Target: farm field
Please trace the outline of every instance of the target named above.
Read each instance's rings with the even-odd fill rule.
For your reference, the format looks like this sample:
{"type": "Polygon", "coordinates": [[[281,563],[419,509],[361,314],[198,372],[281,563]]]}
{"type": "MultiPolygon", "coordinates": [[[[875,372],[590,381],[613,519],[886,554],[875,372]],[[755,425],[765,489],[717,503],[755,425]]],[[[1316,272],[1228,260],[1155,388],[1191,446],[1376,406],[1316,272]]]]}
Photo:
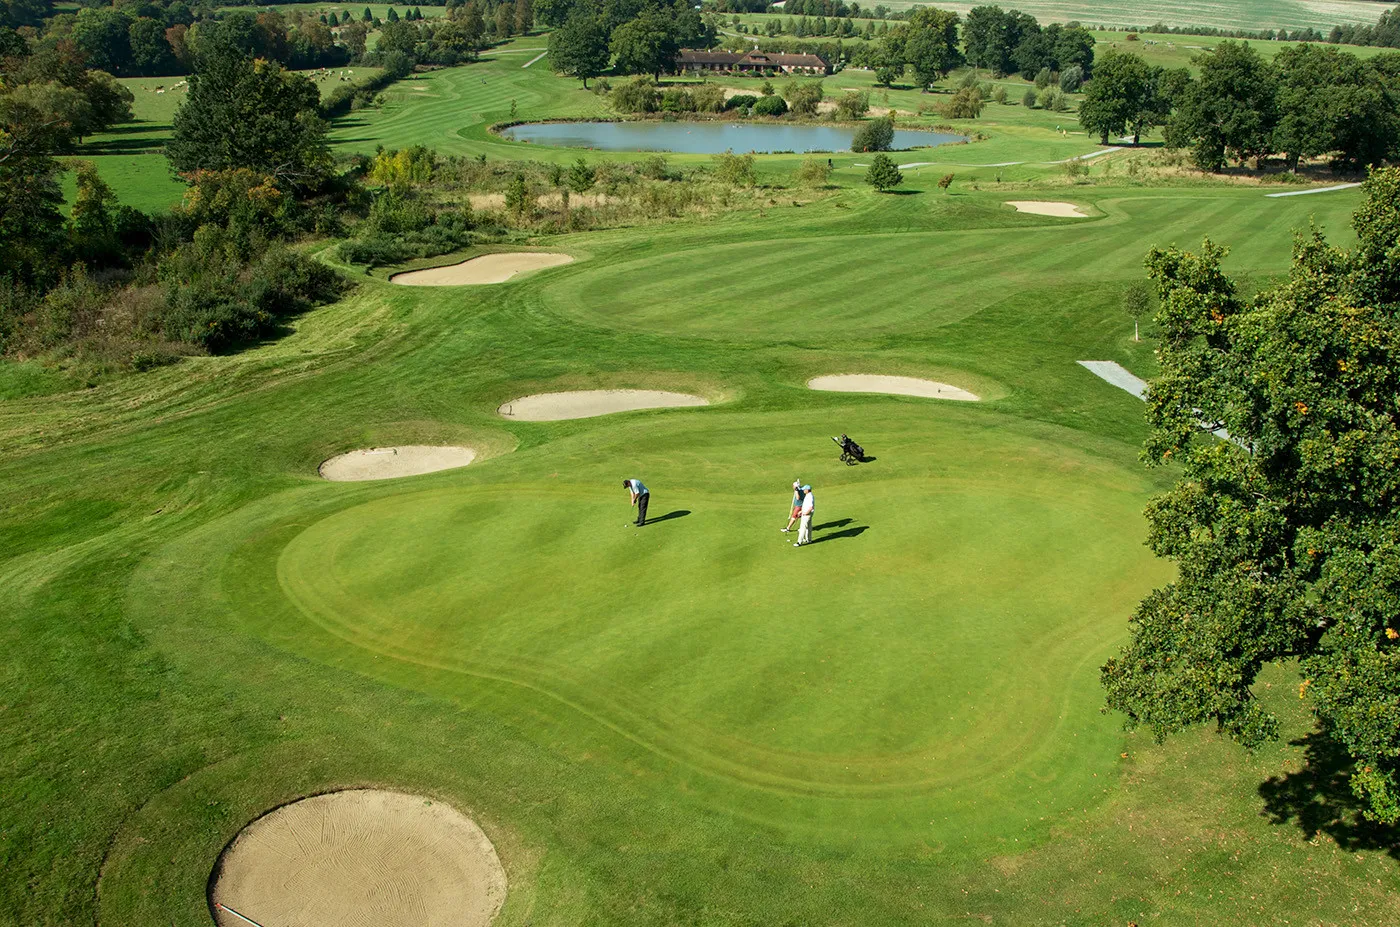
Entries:
{"type": "MultiPolygon", "coordinates": [[[[222,848],[257,814],[301,795],[359,785],[420,792],[470,813],[496,845],[511,885],[498,924],[916,923],[966,917],[1030,924],[1265,922],[1283,911],[1315,924],[1388,925],[1400,917],[1396,863],[1386,844],[1348,823],[1348,797],[1298,771],[1309,743],[1290,673],[1273,672],[1260,691],[1289,722],[1286,740],[1250,756],[1204,732],[1158,748],[1101,713],[1097,667],[1122,642],[1135,601],[1171,574],[1144,549],[1143,505],[1173,474],[1141,469],[1142,403],[1079,368],[1078,359],[1116,360],[1144,377],[1153,373],[1151,326],[1137,343],[1115,296],[1153,244],[1195,245],[1206,234],[1234,248],[1226,266],[1259,282],[1285,269],[1293,231],[1312,221],[1343,242],[1356,191],[1277,200],[1254,188],[1055,187],[1015,198],[1070,199],[1094,218],[1057,220],[1014,213],[996,190],[939,192],[921,169],[898,197],[870,194],[844,157],[826,198],[726,214],[714,221],[560,236],[539,243],[576,260],[493,287],[400,287],[371,276],[344,301],[302,316],[281,339],[233,356],[198,358],[89,389],[59,392],[26,369],[0,374],[0,578],[10,619],[0,629],[0,719],[10,800],[0,810],[0,907],[21,923],[208,924],[206,882],[222,848]],[[496,407],[531,392],[602,388],[671,389],[706,396],[711,406],[539,423],[502,419],[496,407]],[[346,450],[395,444],[466,444],[479,453],[471,467],[408,479],[338,484],[317,479],[317,463],[346,450]],[[976,392],[980,403],[808,391],[809,377],[849,371],[924,376],[976,392]],[[780,533],[793,477],[818,489],[818,543],[799,551],[780,533]],[[650,484],[655,525],[630,529],[622,476],[650,484]],[[874,460],[843,467],[828,435],[857,436],[874,460]]],[[[373,121],[337,127],[338,145],[418,142],[497,156],[481,129],[508,103],[585,106],[594,99],[497,64],[474,86],[464,68],[413,79],[373,121]],[[465,105],[422,107],[416,95],[432,92],[465,105]]]]}
{"type": "MultiPolygon", "coordinates": [[[[1145,27],[1160,23],[1170,26],[1203,26],[1223,29],[1264,30],[1315,28],[1325,32],[1335,25],[1373,23],[1392,5],[1372,0],[1243,0],[1227,3],[1216,0],[1186,0],[1165,5],[1136,0],[1028,0],[1015,6],[1043,22],[1080,22],[1085,25],[1145,27]]],[[[936,6],[964,13],[981,4],[967,0],[950,0],[936,6]]],[[[913,0],[890,0],[884,4],[891,9],[907,9],[917,5],[913,0]]]]}

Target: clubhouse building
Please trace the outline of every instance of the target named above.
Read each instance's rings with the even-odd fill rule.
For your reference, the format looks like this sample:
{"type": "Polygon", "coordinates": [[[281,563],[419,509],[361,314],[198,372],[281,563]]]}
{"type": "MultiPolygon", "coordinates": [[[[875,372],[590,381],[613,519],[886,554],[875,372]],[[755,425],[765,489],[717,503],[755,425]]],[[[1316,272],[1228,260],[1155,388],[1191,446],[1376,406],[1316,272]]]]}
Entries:
{"type": "Polygon", "coordinates": [[[677,55],[675,67],[676,74],[697,73],[747,74],[814,74],[827,75],[831,73],[831,66],[823,57],[813,54],[767,53],[755,50],[748,52],[735,52],[683,49],[677,55]]]}

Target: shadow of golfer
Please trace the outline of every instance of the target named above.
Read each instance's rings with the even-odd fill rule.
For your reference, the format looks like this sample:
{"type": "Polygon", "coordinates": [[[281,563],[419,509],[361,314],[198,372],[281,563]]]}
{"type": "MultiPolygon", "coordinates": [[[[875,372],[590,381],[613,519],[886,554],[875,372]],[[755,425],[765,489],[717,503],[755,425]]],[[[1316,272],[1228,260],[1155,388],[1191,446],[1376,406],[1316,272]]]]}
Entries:
{"type": "Polygon", "coordinates": [[[645,524],[650,525],[687,516],[691,514],[691,510],[675,510],[664,515],[648,518],[645,524]]]}
{"type": "Polygon", "coordinates": [[[839,520],[813,526],[812,531],[818,531],[844,527],[852,522],[853,518],[844,518],[839,520]]]}
{"type": "Polygon", "coordinates": [[[869,526],[858,526],[815,538],[808,543],[813,544],[817,544],[836,539],[851,538],[857,537],[867,531],[869,526]]]}

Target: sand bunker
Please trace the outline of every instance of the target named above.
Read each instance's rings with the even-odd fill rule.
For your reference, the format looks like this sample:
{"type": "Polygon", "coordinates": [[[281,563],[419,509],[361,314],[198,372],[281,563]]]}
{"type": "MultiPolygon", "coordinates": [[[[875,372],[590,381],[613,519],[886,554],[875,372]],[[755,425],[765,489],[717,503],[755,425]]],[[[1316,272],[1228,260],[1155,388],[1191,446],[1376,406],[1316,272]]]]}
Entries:
{"type": "Polygon", "coordinates": [[[1089,215],[1081,207],[1070,203],[1062,202],[1034,201],[1008,201],[1007,205],[1014,207],[1017,211],[1032,214],[1056,217],[1073,218],[1085,218],[1089,215]]]}
{"type": "Polygon", "coordinates": [[[647,390],[588,390],[529,395],[503,404],[497,409],[503,417],[524,421],[552,421],[593,417],[620,412],[657,408],[708,406],[708,401],[702,397],[681,393],[647,390]]]}
{"type": "Polygon", "coordinates": [[[929,380],[902,376],[866,375],[835,375],[818,377],[808,381],[807,386],[813,390],[864,393],[881,393],[960,401],[980,401],[978,396],[966,390],[947,384],[929,380]]]}
{"type": "Polygon", "coordinates": [[[499,911],[506,894],[506,875],[490,841],[473,821],[446,805],[407,794],[374,790],[352,790],[309,798],[277,809],[247,826],[220,859],[211,895],[216,921],[221,927],[247,927],[247,923],[219,906],[224,906],[258,923],[280,927],[323,927],[327,925],[390,925],[486,927],[499,911]]]}
{"type": "Polygon", "coordinates": [[[495,284],[505,282],[517,274],[571,263],[574,259],[568,254],[536,252],[485,254],[458,264],[397,274],[390,278],[393,283],[411,286],[447,286],[495,284]]]}
{"type": "Polygon", "coordinates": [[[409,445],[356,450],[325,460],[318,469],[320,476],[330,481],[362,481],[406,477],[466,466],[472,462],[476,455],[473,449],[460,446],[431,446],[409,445]]]}

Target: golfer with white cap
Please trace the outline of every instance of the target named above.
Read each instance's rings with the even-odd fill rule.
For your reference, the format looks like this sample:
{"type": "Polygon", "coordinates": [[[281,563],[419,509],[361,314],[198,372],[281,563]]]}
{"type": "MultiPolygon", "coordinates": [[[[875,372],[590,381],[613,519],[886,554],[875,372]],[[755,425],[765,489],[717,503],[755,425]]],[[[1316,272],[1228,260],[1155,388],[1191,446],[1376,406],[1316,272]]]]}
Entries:
{"type": "Polygon", "coordinates": [[[804,485],[799,488],[803,495],[800,510],[800,522],[798,539],[794,546],[799,547],[811,542],[811,525],[815,505],[814,496],[810,485],[804,485]]]}
{"type": "Polygon", "coordinates": [[[799,479],[792,483],[793,495],[790,511],[790,518],[787,526],[780,530],[785,533],[789,533],[792,529],[793,525],[799,520],[802,498],[801,483],[799,479]]]}

